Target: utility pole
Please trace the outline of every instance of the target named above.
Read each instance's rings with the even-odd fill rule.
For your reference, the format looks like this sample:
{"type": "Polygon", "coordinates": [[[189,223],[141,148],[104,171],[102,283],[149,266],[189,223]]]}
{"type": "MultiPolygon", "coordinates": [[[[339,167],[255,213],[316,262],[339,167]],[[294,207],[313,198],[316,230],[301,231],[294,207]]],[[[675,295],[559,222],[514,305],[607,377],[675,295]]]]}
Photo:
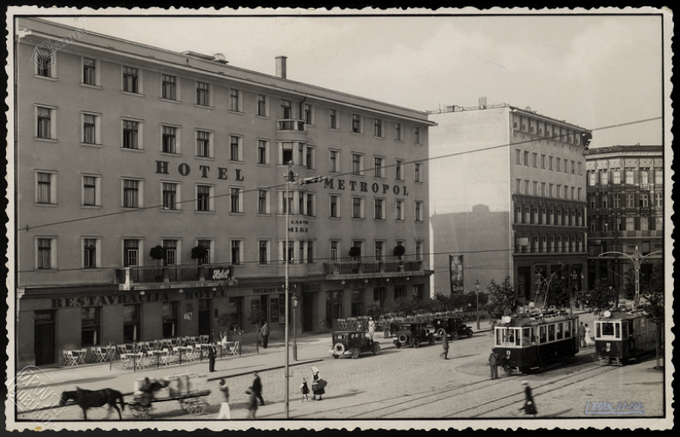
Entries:
{"type": "Polygon", "coordinates": [[[664,252],[658,251],[652,252],[646,255],[641,256],[637,245],[636,244],[634,253],[632,256],[628,254],[622,252],[614,251],[608,251],[600,254],[599,257],[609,254],[620,255],[625,257],[632,261],[634,266],[635,276],[635,294],[633,306],[633,310],[635,310],[639,304],[640,280],[640,268],[641,262],[645,259],[654,255],[659,255],[664,252]]]}

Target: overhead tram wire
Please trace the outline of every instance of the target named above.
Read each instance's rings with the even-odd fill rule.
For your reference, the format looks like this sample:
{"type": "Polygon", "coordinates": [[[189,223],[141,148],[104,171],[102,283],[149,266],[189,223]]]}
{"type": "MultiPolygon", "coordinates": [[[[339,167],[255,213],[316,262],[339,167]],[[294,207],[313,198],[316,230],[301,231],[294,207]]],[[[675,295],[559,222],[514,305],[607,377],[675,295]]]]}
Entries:
{"type": "MultiPolygon", "coordinates": [[[[16,232],[26,231],[32,229],[54,226],[115,216],[124,214],[139,213],[149,210],[162,208],[162,204],[103,214],[96,215],[89,217],[81,217],[62,221],[40,224],[32,226],[28,225],[16,228],[16,232]]],[[[386,169],[395,167],[399,165],[406,165],[425,162],[462,155],[487,151],[501,148],[510,147],[509,142],[504,144],[496,145],[478,149],[453,153],[409,161],[402,162],[398,164],[391,164],[381,167],[386,169]]],[[[651,118],[591,129],[591,131],[604,130],[609,129],[663,119],[663,117],[654,117],[651,118]]],[[[512,146],[531,143],[543,140],[554,140],[563,136],[561,135],[533,139],[512,143],[512,146]]],[[[275,189],[285,187],[285,184],[277,184],[272,186],[260,187],[242,191],[241,194],[244,194],[264,189],[275,189]]],[[[355,175],[355,171],[333,174],[332,178],[355,175]]],[[[214,199],[231,196],[231,192],[222,194],[210,196],[211,199],[214,199]]],[[[177,204],[192,203],[198,199],[194,198],[177,202],[177,204]]],[[[361,173],[373,171],[374,167],[365,167],[360,170],[361,173]]]]}

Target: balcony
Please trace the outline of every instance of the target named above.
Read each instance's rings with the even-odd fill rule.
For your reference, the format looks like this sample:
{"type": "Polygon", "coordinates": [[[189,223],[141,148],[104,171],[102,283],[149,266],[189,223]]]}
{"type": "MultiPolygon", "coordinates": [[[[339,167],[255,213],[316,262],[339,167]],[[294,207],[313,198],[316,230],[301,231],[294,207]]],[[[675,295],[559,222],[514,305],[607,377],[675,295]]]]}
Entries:
{"type": "Polygon", "coordinates": [[[277,141],[306,141],[307,137],[306,124],[304,120],[296,119],[279,119],[277,122],[277,130],[276,137],[277,141]]]}
{"type": "Polygon", "coordinates": [[[203,266],[182,266],[128,267],[119,269],[115,269],[115,283],[119,285],[119,289],[124,290],[134,289],[136,284],[143,288],[151,289],[156,288],[174,288],[170,283],[175,283],[179,286],[188,286],[192,284],[195,286],[208,286],[214,284],[223,284],[226,280],[233,281],[233,266],[201,265],[203,266]]]}
{"type": "Polygon", "coordinates": [[[423,274],[425,273],[422,267],[422,261],[391,261],[387,262],[344,262],[324,263],[324,269],[327,280],[341,280],[392,277],[404,277],[416,274],[423,274]]]}

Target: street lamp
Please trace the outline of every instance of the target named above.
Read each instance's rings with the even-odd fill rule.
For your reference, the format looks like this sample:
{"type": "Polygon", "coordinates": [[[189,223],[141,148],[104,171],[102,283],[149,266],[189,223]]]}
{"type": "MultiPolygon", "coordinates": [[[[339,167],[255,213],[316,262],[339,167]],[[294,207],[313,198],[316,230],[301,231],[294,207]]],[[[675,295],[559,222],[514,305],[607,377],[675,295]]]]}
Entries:
{"type": "Polygon", "coordinates": [[[641,256],[636,244],[634,255],[632,256],[622,252],[614,251],[610,251],[604,252],[598,255],[600,258],[604,255],[609,254],[621,255],[629,259],[633,262],[635,271],[635,295],[633,305],[633,310],[636,309],[639,302],[640,280],[640,269],[641,261],[645,259],[654,255],[662,254],[662,251],[655,251],[643,256],[641,256]]]}
{"type": "Polygon", "coordinates": [[[298,361],[297,349],[296,338],[296,310],[298,303],[300,299],[294,292],[291,299],[293,306],[293,360],[298,361]]]}
{"type": "Polygon", "coordinates": [[[479,303],[479,292],[480,284],[478,279],[477,279],[475,284],[476,302],[477,309],[476,312],[477,313],[476,320],[477,329],[479,332],[480,328],[480,324],[479,303]]]}

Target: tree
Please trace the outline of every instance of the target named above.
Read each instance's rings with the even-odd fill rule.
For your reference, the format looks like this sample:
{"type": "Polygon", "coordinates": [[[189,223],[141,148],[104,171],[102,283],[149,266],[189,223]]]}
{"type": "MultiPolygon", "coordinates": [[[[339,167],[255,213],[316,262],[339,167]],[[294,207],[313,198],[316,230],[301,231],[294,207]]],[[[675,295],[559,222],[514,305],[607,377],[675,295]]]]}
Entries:
{"type": "Polygon", "coordinates": [[[164,247],[160,245],[159,245],[152,247],[149,254],[151,258],[158,261],[158,265],[160,265],[160,260],[165,260],[166,256],[166,251],[164,247]]]}
{"type": "Polygon", "coordinates": [[[660,360],[660,343],[665,321],[665,305],[664,286],[665,280],[662,262],[655,261],[652,266],[652,271],[650,277],[645,282],[640,284],[640,298],[641,308],[646,318],[656,324],[657,329],[656,336],[656,369],[661,369],[660,360]]]}
{"type": "Polygon", "coordinates": [[[197,259],[200,266],[201,263],[202,265],[202,260],[203,260],[207,257],[208,253],[208,249],[205,246],[199,245],[191,249],[191,258],[193,259],[197,259]]]}
{"type": "Polygon", "coordinates": [[[394,247],[393,251],[393,255],[397,257],[399,261],[401,258],[405,253],[405,247],[402,245],[398,245],[394,247]]]}
{"type": "MultiPolygon", "coordinates": [[[[266,321],[267,316],[266,312],[261,309],[262,308],[256,307],[258,308],[254,309],[248,314],[247,319],[251,324],[256,326],[256,333],[258,333],[263,321],[266,321]]],[[[259,354],[259,344],[260,340],[256,337],[256,348],[259,354]]]]}
{"type": "Polygon", "coordinates": [[[508,313],[511,313],[515,303],[516,297],[515,291],[510,283],[510,279],[508,275],[501,284],[496,284],[492,278],[490,285],[487,288],[489,300],[484,306],[483,309],[497,319],[508,313]]]}
{"type": "Polygon", "coordinates": [[[349,251],[349,253],[348,255],[356,261],[361,257],[361,248],[357,246],[352,246],[349,251]]]}
{"type": "Polygon", "coordinates": [[[589,306],[589,312],[597,313],[613,307],[616,302],[616,293],[608,284],[607,279],[599,279],[596,280],[592,289],[588,290],[583,290],[577,293],[577,298],[585,305],[589,306]]]}

